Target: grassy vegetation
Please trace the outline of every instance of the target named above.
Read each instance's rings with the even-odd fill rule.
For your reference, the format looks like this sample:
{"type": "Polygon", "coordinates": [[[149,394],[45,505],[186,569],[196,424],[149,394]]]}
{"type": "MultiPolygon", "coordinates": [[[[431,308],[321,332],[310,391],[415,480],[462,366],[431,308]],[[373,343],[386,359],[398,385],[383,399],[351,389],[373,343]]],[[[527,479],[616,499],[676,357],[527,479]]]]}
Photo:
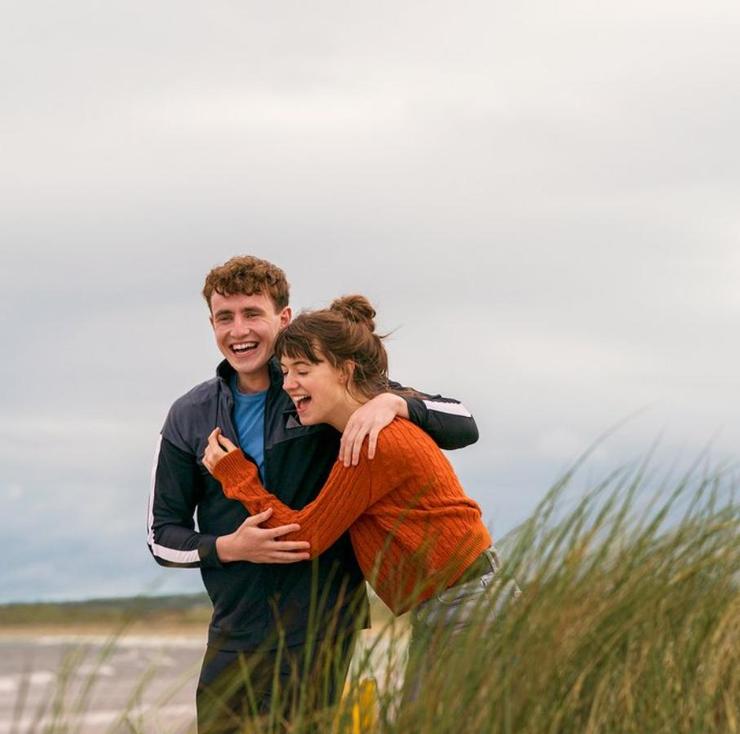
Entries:
{"type": "Polygon", "coordinates": [[[116,629],[133,621],[159,627],[170,624],[183,625],[207,625],[211,612],[211,604],[205,593],[188,595],[144,596],[129,598],[96,599],[87,601],[34,603],[17,603],[0,605],[0,630],[5,627],[23,628],[50,627],[65,627],[76,628],[95,627],[116,629]]]}
{"type": "MultiPolygon", "coordinates": [[[[740,593],[740,514],[731,473],[694,470],[685,476],[656,485],[643,466],[616,472],[576,502],[572,498],[570,474],[551,490],[531,518],[500,544],[505,563],[501,581],[516,577],[524,593],[491,625],[484,621],[497,600],[495,589],[466,632],[446,641],[445,653],[430,660],[423,694],[415,701],[403,701],[400,689],[409,624],[389,618],[354,661],[342,704],[315,714],[324,675],[304,676],[299,694],[291,701],[288,725],[276,706],[269,716],[253,719],[245,732],[385,732],[392,734],[483,732],[510,734],[727,734],[740,733],[740,593]]],[[[129,724],[129,731],[146,731],[146,721],[139,727],[129,724]]],[[[327,655],[326,675],[331,675],[331,655],[327,655]]]]}

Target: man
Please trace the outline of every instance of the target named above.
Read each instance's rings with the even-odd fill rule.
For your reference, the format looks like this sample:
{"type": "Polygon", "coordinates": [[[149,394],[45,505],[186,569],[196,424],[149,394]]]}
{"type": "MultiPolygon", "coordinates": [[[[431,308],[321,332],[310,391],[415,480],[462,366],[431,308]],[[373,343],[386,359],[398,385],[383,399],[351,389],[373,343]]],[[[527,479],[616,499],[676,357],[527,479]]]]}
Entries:
{"type": "MultiPolygon", "coordinates": [[[[153,471],[148,518],[148,545],[160,565],[199,568],[214,609],[197,694],[198,724],[201,733],[238,731],[240,721],[252,711],[269,712],[274,681],[289,690],[296,666],[313,665],[319,637],[335,646],[346,670],[356,629],[366,623],[367,607],[363,580],[346,535],[320,557],[314,566],[306,562],[306,543],[280,539],[297,528],[294,524],[271,530],[259,527],[268,515],[248,516],[240,502],[229,500],[201,462],[210,432],[217,427],[257,463],[265,486],[293,508],[302,508],[316,496],[338,455],[345,464],[356,463],[365,437],[372,457],[379,431],[399,415],[410,419],[430,434],[442,448],[457,448],[478,440],[475,422],[464,407],[452,399],[425,396],[408,398],[389,393],[377,396],[354,414],[342,437],[327,425],[301,426],[290,398],[282,391],[282,374],[272,355],[276,336],[290,322],[289,287],[282,269],[256,257],[234,257],[208,274],[203,291],[217,345],[224,357],[214,378],[197,386],[173,403],[162,430],[153,471]]],[[[323,703],[330,703],[340,692],[337,682],[325,691],[323,703]]]]}

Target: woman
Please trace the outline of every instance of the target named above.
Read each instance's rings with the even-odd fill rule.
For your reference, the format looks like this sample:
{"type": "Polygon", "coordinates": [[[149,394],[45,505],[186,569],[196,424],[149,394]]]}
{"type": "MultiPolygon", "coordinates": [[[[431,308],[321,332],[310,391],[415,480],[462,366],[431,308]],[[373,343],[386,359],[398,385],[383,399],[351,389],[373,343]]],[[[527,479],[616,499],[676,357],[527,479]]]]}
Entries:
{"type": "MultiPolygon", "coordinates": [[[[499,567],[478,505],[466,495],[448,460],[430,437],[410,422],[398,418],[378,436],[375,458],[369,461],[365,445],[359,466],[347,467],[337,460],[318,498],[299,511],[286,506],[262,487],[256,466],[216,429],[210,436],[203,463],[223,485],[226,496],[241,501],[253,515],[270,507],[273,512],[266,526],[298,523],[301,529],[293,539],[309,541],[311,558],[321,554],[348,529],[359,566],[380,597],[397,614],[414,608],[412,647],[422,645],[420,627],[425,624],[464,626],[472,604],[479,601],[499,567]]],[[[352,413],[372,397],[388,389],[386,352],[374,326],[375,310],[362,295],[337,299],[330,308],[299,315],[279,336],[275,347],[284,375],[283,387],[293,400],[302,425],[328,423],[342,433],[352,413]]]]}

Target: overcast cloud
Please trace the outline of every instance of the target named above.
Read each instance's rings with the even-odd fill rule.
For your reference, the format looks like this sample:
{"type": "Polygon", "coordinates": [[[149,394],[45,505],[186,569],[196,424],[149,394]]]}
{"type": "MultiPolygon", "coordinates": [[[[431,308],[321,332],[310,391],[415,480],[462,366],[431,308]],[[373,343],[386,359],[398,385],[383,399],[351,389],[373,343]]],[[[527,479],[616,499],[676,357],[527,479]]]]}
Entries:
{"type": "Polygon", "coordinates": [[[211,374],[218,359],[199,292],[207,269],[234,254],[250,252],[274,261],[289,273],[294,308],[320,306],[339,293],[365,292],[377,306],[396,380],[461,398],[477,416],[482,440],[451,458],[498,536],[524,518],[557,475],[606,428],[641,410],[596,452],[591,470],[596,475],[644,455],[659,434],[664,437],[655,462],[691,461],[711,441],[714,460],[734,459],[740,435],[740,246],[740,7],[734,2],[480,2],[280,3],[111,0],[112,2],[5,2],[0,39],[0,227],[0,321],[5,348],[0,366],[0,495],[6,520],[0,601],[200,589],[198,573],[158,569],[145,547],[144,519],[154,441],[171,401],[211,374]]]}

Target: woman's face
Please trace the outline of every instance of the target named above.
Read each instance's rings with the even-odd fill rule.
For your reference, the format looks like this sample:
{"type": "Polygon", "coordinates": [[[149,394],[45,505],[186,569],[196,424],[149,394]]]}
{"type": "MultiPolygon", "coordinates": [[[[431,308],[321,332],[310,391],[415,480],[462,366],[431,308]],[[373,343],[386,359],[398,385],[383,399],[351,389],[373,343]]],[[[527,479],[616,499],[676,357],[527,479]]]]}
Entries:
{"type": "Polygon", "coordinates": [[[312,425],[322,423],[329,423],[336,426],[337,420],[344,412],[348,396],[346,376],[342,371],[334,367],[319,354],[320,363],[314,364],[304,357],[292,358],[284,355],[281,359],[281,366],[284,378],[283,388],[294,402],[302,425],[312,425]]]}

